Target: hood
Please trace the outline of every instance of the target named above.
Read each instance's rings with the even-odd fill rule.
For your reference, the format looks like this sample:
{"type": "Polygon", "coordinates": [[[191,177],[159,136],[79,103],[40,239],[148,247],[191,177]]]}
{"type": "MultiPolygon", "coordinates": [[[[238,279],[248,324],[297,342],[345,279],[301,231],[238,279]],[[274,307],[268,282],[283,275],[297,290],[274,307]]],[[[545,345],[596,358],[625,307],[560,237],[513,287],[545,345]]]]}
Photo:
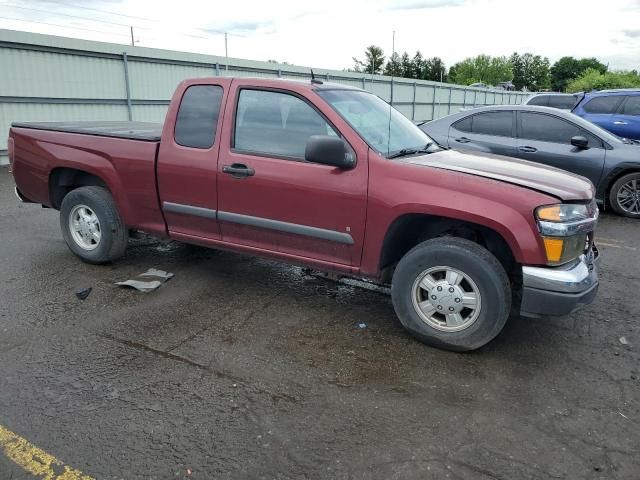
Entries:
{"type": "Polygon", "coordinates": [[[402,158],[394,161],[465,173],[501,181],[521,186],[554,196],[564,201],[575,200],[591,200],[594,196],[595,190],[591,182],[585,178],[553,167],[514,158],[479,152],[463,152],[451,150],[444,150],[439,152],[419,156],[402,158]]]}

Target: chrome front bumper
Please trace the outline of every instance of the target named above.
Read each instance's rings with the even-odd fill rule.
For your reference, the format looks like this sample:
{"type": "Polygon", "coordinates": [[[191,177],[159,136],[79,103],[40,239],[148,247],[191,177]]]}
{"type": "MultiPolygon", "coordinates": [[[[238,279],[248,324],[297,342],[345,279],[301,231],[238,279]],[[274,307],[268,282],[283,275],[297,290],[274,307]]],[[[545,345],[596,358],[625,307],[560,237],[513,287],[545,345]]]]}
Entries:
{"type": "Polygon", "coordinates": [[[536,267],[526,266],[522,267],[523,281],[523,287],[521,309],[521,315],[530,317],[566,315],[581,305],[592,303],[597,293],[599,283],[598,278],[599,252],[594,244],[588,254],[580,256],[576,262],[561,267],[536,267]]]}

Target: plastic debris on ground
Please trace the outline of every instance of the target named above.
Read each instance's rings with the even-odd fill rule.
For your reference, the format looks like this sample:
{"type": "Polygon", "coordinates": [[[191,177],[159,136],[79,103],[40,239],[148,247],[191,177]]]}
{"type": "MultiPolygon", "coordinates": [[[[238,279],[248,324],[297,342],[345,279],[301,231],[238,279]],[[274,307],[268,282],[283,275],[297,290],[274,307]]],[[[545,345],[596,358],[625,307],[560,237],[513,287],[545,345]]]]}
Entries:
{"type": "Polygon", "coordinates": [[[175,274],[154,268],[150,268],[145,272],[137,276],[147,279],[150,278],[158,278],[161,280],[139,280],[131,279],[119,282],[115,282],[115,285],[133,288],[144,293],[147,293],[155,290],[160,287],[163,283],[172,278],[175,274]]]}
{"type": "Polygon", "coordinates": [[[115,285],[134,288],[135,289],[142,292],[147,293],[157,289],[162,285],[162,282],[156,280],[152,281],[125,280],[127,281],[117,282],[116,281],[115,285]]]}
{"type": "Polygon", "coordinates": [[[92,289],[91,287],[80,287],[75,290],[75,294],[77,298],[81,300],[85,300],[89,295],[91,293],[92,289]]]}
{"type": "Polygon", "coordinates": [[[145,272],[139,275],[139,276],[144,277],[156,277],[161,278],[167,280],[173,277],[174,274],[172,273],[157,269],[153,268],[150,268],[145,272]]]}
{"type": "Polygon", "coordinates": [[[367,328],[367,324],[363,322],[360,322],[356,324],[357,328],[362,329],[363,329],[367,328]]]}
{"type": "Polygon", "coordinates": [[[626,337],[623,336],[619,338],[619,342],[624,345],[628,345],[628,341],[627,341],[626,337]]]}

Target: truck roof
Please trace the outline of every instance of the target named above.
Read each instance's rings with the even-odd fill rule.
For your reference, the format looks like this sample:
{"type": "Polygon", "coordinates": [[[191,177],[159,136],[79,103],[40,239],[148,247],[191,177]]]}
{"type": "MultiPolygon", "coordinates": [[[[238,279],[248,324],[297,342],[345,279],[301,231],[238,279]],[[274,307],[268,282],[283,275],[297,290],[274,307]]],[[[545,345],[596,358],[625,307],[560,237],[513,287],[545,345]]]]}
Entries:
{"type": "MultiPolygon", "coordinates": [[[[72,122],[13,122],[12,127],[80,134],[156,142],[161,140],[163,124],[159,123],[124,121],[74,121],[72,122]]],[[[353,86],[328,82],[317,79],[313,81],[306,79],[298,79],[235,77],[223,77],[231,82],[235,79],[246,81],[250,80],[252,85],[269,87],[273,87],[279,83],[293,83],[314,90],[334,90],[339,89],[344,90],[365,91],[353,86]]],[[[200,83],[207,80],[207,78],[192,78],[182,81],[188,85],[200,83]]],[[[211,77],[211,79],[218,79],[221,77],[211,77]]]]}

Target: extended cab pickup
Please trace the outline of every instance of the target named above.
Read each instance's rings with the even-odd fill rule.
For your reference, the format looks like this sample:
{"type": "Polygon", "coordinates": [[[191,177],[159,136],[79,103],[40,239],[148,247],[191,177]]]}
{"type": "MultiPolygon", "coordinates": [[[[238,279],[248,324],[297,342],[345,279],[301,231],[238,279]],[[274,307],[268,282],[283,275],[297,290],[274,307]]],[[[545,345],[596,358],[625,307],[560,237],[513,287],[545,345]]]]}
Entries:
{"type": "Polygon", "coordinates": [[[391,285],[393,306],[404,327],[425,343],[453,350],[472,350],[489,342],[500,332],[512,311],[530,317],[567,314],[580,304],[592,303],[598,287],[594,234],[598,213],[590,181],[550,167],[503,157],[455,152],[435,145],[427,135],[377,96],[359,89],[325,83],[241,78],[203,78],[183,81],[176,89],[163,125],[130,122],[14,123],[10,131],[9,154],[19,199],[59,209],[62,234],[72,253],[93,264],[113,261],[124,254],[131,229],[190,243],[262,256],[391,285]]]}

